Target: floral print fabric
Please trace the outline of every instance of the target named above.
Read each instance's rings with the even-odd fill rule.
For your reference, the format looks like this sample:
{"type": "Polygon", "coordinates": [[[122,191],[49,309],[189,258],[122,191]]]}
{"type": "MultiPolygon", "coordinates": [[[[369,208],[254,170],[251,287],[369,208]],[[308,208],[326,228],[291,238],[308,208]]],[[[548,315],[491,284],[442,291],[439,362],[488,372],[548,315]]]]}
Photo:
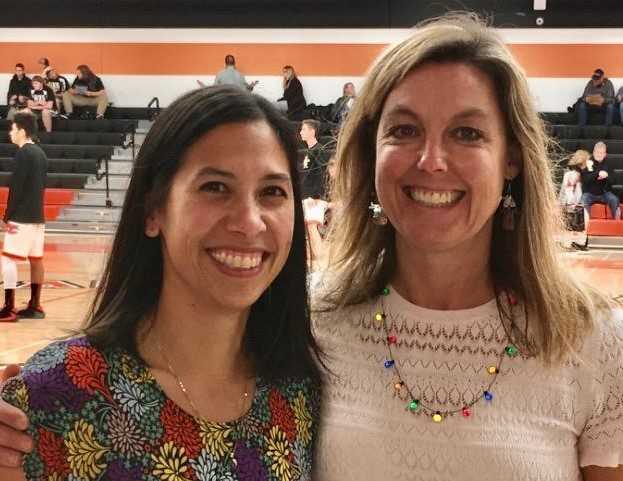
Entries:
{"type": "Polygon", "coordinates": [[[28,481],[294,481],[310,479],[312,454],[318,415],[318,393],[311,382],[292,380],[276,384],[257,383],[256,393],[250,411],[235,422],[217,423],[195,418],[182,410],[166,396],[144,364],[120,348],[103,352],[90,345],[85,337],[52,344],[36,354],[27,362],[20,376],[6,382],[1,397],[27,413],[30,421],[29,431],[35,440],[35,450],[24,458],[24,470],[28,481]]]}

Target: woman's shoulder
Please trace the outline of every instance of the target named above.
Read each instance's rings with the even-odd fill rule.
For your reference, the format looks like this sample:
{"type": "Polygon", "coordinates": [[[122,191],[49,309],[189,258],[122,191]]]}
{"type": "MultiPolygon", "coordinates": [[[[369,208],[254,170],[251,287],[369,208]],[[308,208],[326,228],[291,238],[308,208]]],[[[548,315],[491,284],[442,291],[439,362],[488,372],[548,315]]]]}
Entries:
{"type": "Polygon", "coordinates": [[[623,307],[616,307],[609,310],[602,312],[596,319],[593,331],[586,341],[582,349],[584,355],[592,359],[602,365],[615,361],[617,362],[619,366],[623,367],[623,307]]]}

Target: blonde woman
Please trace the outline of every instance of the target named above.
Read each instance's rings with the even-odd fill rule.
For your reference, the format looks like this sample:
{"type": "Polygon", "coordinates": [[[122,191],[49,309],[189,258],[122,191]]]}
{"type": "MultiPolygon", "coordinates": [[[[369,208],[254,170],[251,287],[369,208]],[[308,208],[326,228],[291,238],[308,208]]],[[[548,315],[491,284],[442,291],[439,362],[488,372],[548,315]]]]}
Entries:
{"type": "Polygon", "coordinates": [[[561,224],[543,127],[534,109],[524,73],[496,34],[469,15],[443,18],[422,26],[408,39],[386,51],[372,67],[358,100],[346,121],[338,146],[338,170],[334,192],[343,208],[334,223],[331,275],[321,281],[324,297],[316,306],[316,331],[333,373],[326,386],[316,458],[316,481],[385,480],[515,480],[586,481],[623,480],[623,318],[601,294],[575,280],[559,261],[553,237],[561,224]],[[374,220],[368,215],[372,199],[374,220]]]}
{"type": "Polygon", "coordinates": [[[304,110],[307,106],[303,91],[302,85],[295,72],[294,68],[290,65],[285,65],[282,70],[283,78],[282,82],[283,88],[283,96],[276,101],[285,101],[287,104],[287,115],[290,120],[303,120],[304,116],[304,110]]]}

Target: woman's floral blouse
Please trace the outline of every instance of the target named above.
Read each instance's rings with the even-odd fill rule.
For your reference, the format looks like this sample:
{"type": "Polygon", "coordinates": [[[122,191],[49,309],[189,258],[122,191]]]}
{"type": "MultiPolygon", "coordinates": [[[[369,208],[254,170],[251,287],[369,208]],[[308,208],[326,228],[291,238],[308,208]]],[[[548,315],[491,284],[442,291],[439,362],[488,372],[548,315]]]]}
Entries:
{"type": "Polygon", "coordinates": [[[5,383],[1,398],[26,412],[30,421],[29,431],[35,440],[35,450],[25,457],[23,468],[29,481],[262,481],[310,480],[312,454],[318,415],[319,394],[310,381],[286,381],[276,384],[258,382],[251,409],[241,418],[233,422],[217,423],[196,418],[183,411],[167,397],[142,361],[119,348],[101,351],[90,344],[85,337],[52,344],[36,354],[26,363],[20,376],[5,383]]]}

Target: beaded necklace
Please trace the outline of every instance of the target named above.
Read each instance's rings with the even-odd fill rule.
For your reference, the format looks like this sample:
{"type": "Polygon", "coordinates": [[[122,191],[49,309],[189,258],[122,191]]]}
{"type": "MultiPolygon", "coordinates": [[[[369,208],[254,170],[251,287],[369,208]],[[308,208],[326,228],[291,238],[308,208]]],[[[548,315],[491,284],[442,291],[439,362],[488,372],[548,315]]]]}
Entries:
{"type": "MultiPolygon", "coordinates": [[[[500,353],[495,363],[486,366],[486,372],[490,379],[480,394],[470,402],[457,409],[440,410],[426,404],[417,396],[413,392],[402,376],[391,346],[397,345],[398,340],[396,334],[390,334],[387,324],[387,317],[383,299],[390,294],[389,288],[385,287],[381,293],[380,299],[381,309],[375,315],[375,320],[382,326],[385,337],[384,341],[388,349],[388,355],[384,363],[385,368],[393,371],[395,378],[393,389],[399,394],[406,390],[409,401],[405,409],[412,414],[423,413],[431,418],[434,423],[441,423],[445,418],[460,414],[464,419],[472,416],[472,407],[484,399],[488,403],[492,402],[494,397],[493,389],[501,370],[505,358],[515,358],[519,353],[518,349],[512,342],[507,330],[507,337],[508,343],[500,353]]],[[[511,331],[514,324],[513,307],[517,305],[517,301],[513,296],[506,292],[507,300],[510,306],[511,320],[511,331]]]]}

